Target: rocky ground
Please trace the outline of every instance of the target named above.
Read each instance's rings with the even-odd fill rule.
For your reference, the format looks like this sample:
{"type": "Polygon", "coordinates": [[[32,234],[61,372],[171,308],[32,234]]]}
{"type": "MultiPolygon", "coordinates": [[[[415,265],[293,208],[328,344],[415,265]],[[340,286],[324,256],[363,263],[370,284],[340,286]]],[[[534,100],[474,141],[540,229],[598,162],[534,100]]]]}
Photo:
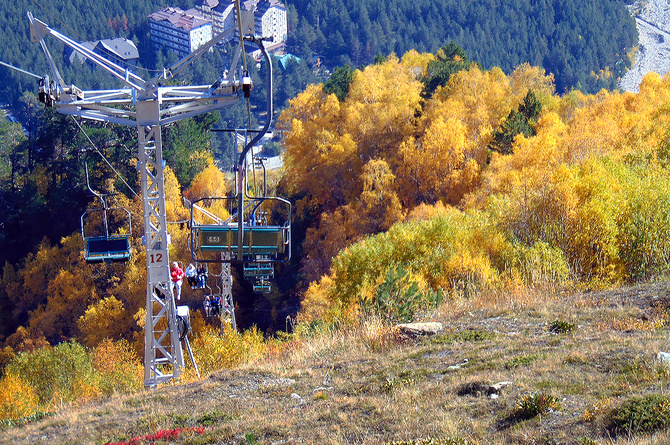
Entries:
{"type": "Polygon", "coordinates": [[[639,34],[639,48],[634,65],[620,81],[621,88],[626,91],[637,92],[640,83],[645,75],[650,72],[655,72],[662,75],[670,70],[670,0],[637,0],[630,8],[631,14],[635,17],[639,34]]]}
{"type": "Polygon", "coordinates": [[[670,392],[670,370],[657,353],[670,351],[670,282],[660,282],[602,292],[568,294],[538,291],[534,294],[481,296],[473,300],[450,302],[430,318],[443,326],[435,335],[415,336],[366,324],[351,332],[338,332],[292,341],[263,360],[246,367],[221,371],[196,382],[143,391],[77,407],[64,407],[55,414],[22,426],[0,429],[0,444],[223,444],[227,445],[276,444],[338,444],[413,445],[430,443],[467,445],[484,444],[644,445],[670,443],[670,434],[666,428],[652,435],[636,430],[613,436],[608,426],[611,410],[636,397],[670,392]],[[519,408],[539,395],[553,403],[538,415],[523,416],[519,408]]]}

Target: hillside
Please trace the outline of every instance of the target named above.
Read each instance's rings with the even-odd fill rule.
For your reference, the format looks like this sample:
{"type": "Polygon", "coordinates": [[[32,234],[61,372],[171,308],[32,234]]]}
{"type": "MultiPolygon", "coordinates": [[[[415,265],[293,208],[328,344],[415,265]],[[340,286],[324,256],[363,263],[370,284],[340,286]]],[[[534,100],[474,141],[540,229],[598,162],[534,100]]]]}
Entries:
{"type": "Polygon", "coordinates": [[[563,294],[540,292],[512,296],[486,294],[469,301],[452,301],[426,319],[443,322],[444,330],[433,337],[415,338],[398,335],[370,321],[350,331],[293,338],[272,353],[247,366],[216,372],[197,382],[148,390],[78,407],[64,407],[52,416],[24,426],[5,429],[0,434],[0,444],[150,443],[161,444],[384,444],[392,442],[400,444],[636,444],[669,443],[667,400],[654,414],[660,431],[648,437],[642,431],[654,427],[653,422],[626,418],[619,407],[643,395],[663,394],[670,381],[668,367],[657,360],[657,352],[667,351],[670,301],[667,281],[603,292],[563,294]],[[499,383],[500,390],[487,395],[490,386],[499,383]],[[543,412],[542,399],[552,408],[543,412]]]}
{"type": "Polygon", "coordinates": [[[670,15],[667,10],[667,2],[660,0],[643,1],[635,1],[630,7],[631,12],[635,18],[639,36],[639,48],[635,56],[635,62],[628,72],[621,78],[620,85],[623,90],[637,92],[643,76],[650,72],[655,72],[662,75],[666,73],[670,68],[670,15]]]}
{"type": "Polygon", "coordinates": [[[319,54],[324,56],[328,66],[349,64],[355,67],[372,63],[376,55],[403,54],[412,49],[422,52],[433,52],[451,41],[462,47],[469,56],[487,69],[497,66],[507,73],[523,63],[539,66],[555,76],[557,91],[563,93],[573,89],[594,93],[602,88],[615,89],[618,79],[631,65],[629,55],[638,42],[635,24],[623,1],[547,0],[510,2],[455,0],[392,0],[346,0],[342,2],[331,0],[287,0],[290,9],[295,8],[288,43],[289,50],[303,57],[319,54]]]}
{"type": "MultiPolygon", "coordinates": [[[[307,62],[315,55],[324,56],[327,68],[349,64],[357,68],[372,63],[377,55],[403,54],[411,49],[431,53],[452,40],[487,69],[498,65],[507,73],[523,63],[541,66],[555,75],[558,92],[564,92],[576,88],[586,92],[597,92],[601,87],[616,88],[616,81],[630,66],[629,53],[637,44],[637,30],[623,0],[596,2],[581,0],[543,0],[535,2],[507,2],[451,0],[431,1],[380,1],[348,0],[344,3],[322,0],[286,0],[289,11],[289,51],[307,62]]],[[[140,74],[154,73],[163,68],[166,61],[162,56],[156,57],[150,43],[147,16],[165,4],[154,0],[133,1],[121,0],[97,3],[69,0],[41,4],[23,0],[0,5],[0,16],[6,32],[0,36],[0,60],[42,76],[48,72],[46,63],[40,55],[38,45],[30,43],[26,11],[32,11],[36,17],[76,40],[82,41],[118,37],[128,37],[138,45],[142,67],[140,74]]],[[[34,79],[0,66],[0,88],[6,101],[16,107],[23,91],[34,91],[34,79]]],[[[97,72],[65,66],[63,70],[66,81],[82,88],[115,87],[115,82],[97,72]]],[[[177,0],[168,3],[185,9],[194,6],[195,0],[177,0]]],[[[51,52],[55,55],[62,54],[63,44],[53,42],[51,52]]],[[[287,85],[293,94],[300,90],[294,85],[287,85]]]]}

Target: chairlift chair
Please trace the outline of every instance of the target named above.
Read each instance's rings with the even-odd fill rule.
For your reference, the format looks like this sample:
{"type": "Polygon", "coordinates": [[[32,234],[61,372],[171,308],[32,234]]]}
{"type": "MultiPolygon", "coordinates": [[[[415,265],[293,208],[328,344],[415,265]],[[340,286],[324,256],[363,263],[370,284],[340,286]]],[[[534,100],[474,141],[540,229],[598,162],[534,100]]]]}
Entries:
{"type": "Polygon", "coordinates": [[[131,244],[131,215],[129,211],[122,207],[107,207],[106,205],[100,209],[88,209],[81,217],[81,233],[84,244],[84,254],[86,261],[90,263],[118,261],[127,261],[130,257],[132,249],[131,244]],[[122,227],[118,227],[116,233],[112,233],[109,226],[110,217],[117,215],[125,220],[126,224],[122,227]],[[98,228],[97,233],[91,233],[91,226],[90,222],[95,220],[97,215],[100,215],[103,222],[103,229],[98,228]],[[127,229],[127,233],[122,233],[121,228],[127,229]]]}
{"type": "Polygon", "coordinates": [[[129,210],[123,207],[109,207],[105,197],[114,195],[104,195],[93,190],[89,184],[88,167],[87,162],[85,162],[87,188],[101,201],[101,208],[89,209],[82,214],[80,220],[82,237],[84,244],[84,254],[86,261],[90,263],[120,261],[128,261],[132,250],[131,243],[132,232],[131,215],[129,210]],[[119,223],[110,228],[110,222],[119,223]],[[101,224],[103,228],[95,227],[101,224]]]}
{"type": "Polygon", "coordinates": [[[242,247],[239,243],[239,233],[238,212],[234,210],[233,215],[229,218],[211,222],[207,224],[198,222],[194,216],[195,209],[201,208],[198,204],[204,201],[223,200],[233,202],[237,198],[233,197],[212,197],[202,198],[191,203],[190,244],[193,260],[199,262],[221,262],[254,263],[259,256],[265,257],[267,263],[286,262],[290,259],[291,252],[290,245],[290,202],[282,198],[276,197],[270,197],[250,198],[244,210],[245,218],[243,225],[242,247]],[[226,260],[219,259],[219,254],[225,252],[230,254],[226,260]],[[276,221],[278,215],[284,221],[276,221]],[[279,209],[271,212],[265,209],[279,209]]]}

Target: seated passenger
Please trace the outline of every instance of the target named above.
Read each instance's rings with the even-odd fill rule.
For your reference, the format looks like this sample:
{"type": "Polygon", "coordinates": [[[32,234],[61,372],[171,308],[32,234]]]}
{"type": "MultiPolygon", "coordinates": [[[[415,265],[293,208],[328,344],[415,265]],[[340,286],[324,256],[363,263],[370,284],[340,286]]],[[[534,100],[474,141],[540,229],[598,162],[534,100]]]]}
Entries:
{"type": "Polygon", "coordinates": [[[221,307],[221,301],[220,296],[216,295],[212,297],[211,301],[212,311],[211,309],[212,316],[218,316],[220,315],[221,307]]]}
{"type": "Polygon", "coordinates": [[[209,296],[205,296],[204,303],[204,308],[206,317],[211,317],[212,315],[212,310],[211,301],[209,296]]]}
{"type": "Polygon", "coordinates": [[[171,278],[172,284],[173,289],[177,289],[175,295],[177,300],[180,300],[181,292],[182,281],[184,276],[184,272],[179,266],[177,262],[173,262],[170,271],[171,278]]]}
{"type": "Polygon", "coordinates": [[[190,263],[184,272],[186,279],[187,277],[187,281],[193,290],[197,285],[197,274],[196,267],[191,263],[190,263]]]}
{"type": "Polygon", "coordinates": [[[206,264],[203,264],[198,267],[197,272],[198,287],[201,288],[205,288],[208,276],[208,270],[206,264]]]}

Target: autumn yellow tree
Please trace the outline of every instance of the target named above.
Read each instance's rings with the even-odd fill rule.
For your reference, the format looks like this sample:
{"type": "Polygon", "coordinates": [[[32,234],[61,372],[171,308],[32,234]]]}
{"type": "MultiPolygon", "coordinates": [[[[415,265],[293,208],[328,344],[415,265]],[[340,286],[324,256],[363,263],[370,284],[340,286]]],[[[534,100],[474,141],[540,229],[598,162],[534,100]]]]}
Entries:
{"type": "Polygon", "coordinates": [[[481,166],[473,156],[476,152],[474,147],[466,137],[466,128],[461,121],[453,117],[446,120],[440,116],[431,122],[425,132],[417,139],[411,137],[400,146],[397,173],[399,179],[398,186],[402,193],[406,206],[411,208],[421,203],[431,203],[442,202],[456,205],[465,194],[473,189],[478,184],[481,166]]]}
{"type": "Polygon", "coordinates": [[[117,340],[129,335],[132,331],[132,327],[133,323],[132,318],[127,312],[123,303],[112,295],[89,305],[83,315],[81,315],[77,321],[77,326],[81,334],[82,342],[85,346],[92,347],[97,346],[103,339],[117,340]]]}
{"type": "Polygon", "coordinates": [[[306,283],[316,280],[328,271],[332,260],[340,250],[368,235],[388,230],[395,223],[403,219],[404,212],[395,190],[394,184],[395,178],[389,166],[385,161],[372,159],[365,165],[361,177],[363,184],[363,190],[358,200],[339,208],[333,212],[324,212],[321,216],[318,227],[308,229],[303,248],[305,252],[302,270],[306,283]]]}
{"type": "MultiPolygon", "coordinates": [[[[231,178],[226,179],[225,174],[214,164],[214,160],[210,158],[206,168],[195,176],[189,189],[184,192],[184,196],[192,202],[204,198],[218,198],[199,202],[198,206],[207,210],[222,219],[228,218],[229,214],[227,206],[230,202],[224,198],[231,195],[230,191],[233,187],[231,178]]],[[[193,218],[200,223],[204,223],[210,220],[202,219],[203,215],[197,211],[193,213],[193,218]]]]}
{"type": "Polygon", "coordinates": [[[357,155],[356,145],[350,134],[341,131],[343,120],[340,103],[335,95],[326,95],[320,85],[312,85],[290,102],[291,106],[283,112],[278,121],[278,128],[286,132],[284,142],[286,149],[283,188],[288,194],[297,198],[296,209],[298,214],[318,214],[324,210],[332,210],[347,203],[352,193],[350,190],[355,181],[361,162],[357,155]]]}
{"type": "Polygon", "coordinates": [[[420,109],[422,84],[419,79],[423,68],[411,66],[411,62],[418,60],[410,57],[401,61],[394,56],[389,56],[384,63],[371,65],[354,78],[344,105],[344,131],[351,135],[357,146],[358,156],[362,158],[364,163],[371,159],[382,159],[388,162],[394,157],[399,145],[405,137],[413,132],[417,114],[420,109]]]}
{"type": "Polygon", "coordinates": [[[31,314],[30,325],[33,330],[39,329],[43,331],[47,339],[53,344],[75,337],[77,333],[77,320],[83,315],[90,304],[98,299],[96,293],[90,283],[84,283],[70,271],[63,270],[49,283],[47,304],[42,305],[31,314]]]}

